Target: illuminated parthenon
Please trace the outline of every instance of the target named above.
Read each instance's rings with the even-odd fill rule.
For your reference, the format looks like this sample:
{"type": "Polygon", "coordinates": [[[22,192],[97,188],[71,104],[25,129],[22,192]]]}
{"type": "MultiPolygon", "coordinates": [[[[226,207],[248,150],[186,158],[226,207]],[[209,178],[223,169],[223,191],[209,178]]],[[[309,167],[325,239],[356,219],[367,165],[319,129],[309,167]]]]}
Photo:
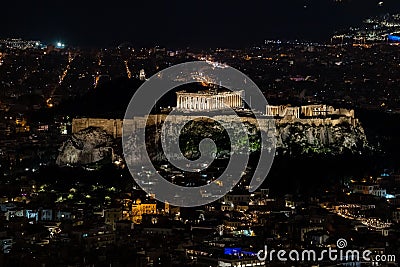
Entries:
{"type": "Polygon", "coordinates": [[[177,93],[177,109],[182,110],[196,110],[200,111],[215,110],[219,110],[229,108],[243,108],[243,104],[244,90],[240,91],[226,92],[216,93],[206,92],[190,93],[183,91],[177,93]]]}

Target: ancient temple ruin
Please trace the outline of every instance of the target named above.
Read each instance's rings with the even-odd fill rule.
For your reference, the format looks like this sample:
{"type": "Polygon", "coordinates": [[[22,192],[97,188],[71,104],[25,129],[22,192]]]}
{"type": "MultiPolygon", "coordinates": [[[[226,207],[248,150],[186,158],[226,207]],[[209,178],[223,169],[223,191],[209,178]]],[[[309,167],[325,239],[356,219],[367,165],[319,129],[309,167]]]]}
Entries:
{"type": "Polygon", "coordinates": [[[177,109],[185,111],[185,110],[192,111],[207,111],[220,110],[230,108],[236,109],[239,108],[243,108],[243,102],[244,92],[242,89],[241,91],[223,92],[216,93],[207,91],[204,91],[196,93],[190,93],[183,91],[177,92],[177,109]]]}

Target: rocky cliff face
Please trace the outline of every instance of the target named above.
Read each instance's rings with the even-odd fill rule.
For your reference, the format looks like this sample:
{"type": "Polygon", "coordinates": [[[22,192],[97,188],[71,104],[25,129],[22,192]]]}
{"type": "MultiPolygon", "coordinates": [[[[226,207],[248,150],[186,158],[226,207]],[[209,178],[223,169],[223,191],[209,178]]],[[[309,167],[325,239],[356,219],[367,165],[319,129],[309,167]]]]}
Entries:
{"type": "Polygon", "coordinates": [[[57,165],[61,166],[70,165],[83,165],[98,162],[103,160],[111,162],[114,158],[113,140],[112,136],[108,135],[103,129],[96,127],[90,127],[72,135],[62,146],[59,150],[59,154],[56,161],[57,165]]]}
{"type": "Polygon", "coordinates": [[[336,155],[348,152],[355,154],[361,153],[370,149],[363,127],[358,121],[352,122],[344,120],[340,123],[336,124],[329,123],[316,125],[308,123],[277,123],[276,129],[277,147],[277,151],[283,154],[289,153],[292,154],[331,154],[336,155]]]}
{"type": "MultiPolygon", "coordinates": [[[[359,154],[370,150],[364,130],[358,120],[343,118],[339,120],[293,121],[276,120],[276,130],[267,135],[275,135],[276,141],[276,151],[278,155],[316,155],[320,154],[335,155],[346,153],[359,154]]],[[[110,162],[119,159],[119,155],[115,155],[113,145],[114,139],[99,127],[90,127],[73,135],[62,145],[57,161],[57,165],[84,165],[105,160],[110,162]]],[[[199,157],[198,144],[203,138],[212,138],[216,143],[218,148],[217,157],[225,157],[229,155],[230,143],[226,132],[219,123],[212,122],[198,121],[188,123],[179,135],[177,126],[169,128],[168,136],[179,136],[181,150],[186,157],[195,158],[199,157]]],[[[148,154],[152,160],[159,161],[166,160],[161,148],[160,135],[154,126],[146,131],[146,141],[148,154]]],[[[143,155],[139,155],[137,147],[141,144],[135,135],[128,138],[128,144],[126,148],[129,153],[125,159],[130,162],[140,163],[143,155]]],[[[250,152],[259,151],[261,147],[259,138],[260,130],[253,124],[245,122],[249,136],[250,152]]],[[[272,144],[272,139],[268,141],[272,144]]]]}
{"type": "MultiPolygon", "coordinates": [[[[312,121],[276,121],[276,128],[275,132],[276,144],[276,149],[277,153],[283,155],[290,154],[294,155],[309,154],[322,154],[339,155],[345,153],[359,154],[370,149],[364,130],[359,121],[348,118],[343,118],[339,120],[333,120],[320,121],[319,119],[317,124],[312,121]]],[[[249,123],[244,123],[248,130],[249,136],[250,151],[255,152],[261,148],[259,136],[260,132],[255,126],[249,123]]],[[[206,126],[200,125],[198,130],[193,125],[189,125],[189,129],[183,132],[187,135],[183,138],[190,146],[186,148],[190,150],[197,146],[193,142],[200,139],[195,135],[200,133],[206,126]]],[[[206,137],[216,136],[218,141],[222,139],[223,129],[218,125],[213,125],[207,129],[212,129],[214,133],[206,137]]],[[[272,144],[272,140],[268,140],[268,144],[272,144]]],[[[222,148],[228,146],[222,143],[222,148]]],[[[271,133],[266,135],[271,136],[271,133]]]]}
{"type": "MultiPolygon", "coordinates": [[[[360,154],[371,149],[369,145],[363,128],[358,120],[349,118],[342,118],[338,120],[318,120],[276,121],[276,130],[266,135],[268,136],[275,135],[276,141],[276,151],[278,155],[317,155],[321,154],[334,155],[338,155],[346,153],[355,154],[360,154]]],[[[198,149],[198,145],[201,140],[205,138],[211,138],[216,142],[218,149],[217,156],[224,157],[229,155],[230,143],[227,134],[219,123],[205,122],[191,122],[186,125],[180,134],[180,147],[184,155],[189,158],[196,158],[200,155],[198,149]]],[[[250,151],[255,152],[261,150],[260,139],[260,130],[253,124],[247,122],[244,123],[248,130],[249,138],[250,151]]],[[[160,148],[160,142],[157,137],[147,139],[147,147],[153,160],[165,160],[162,153],[153,151],[158,149],[153,145],[158,143],[160,148]]],[[[178,136],[179,134],[172,127],[167,136],[178,136]]],[[[272,144],[272,139],[266,142],[272,144]]]]}

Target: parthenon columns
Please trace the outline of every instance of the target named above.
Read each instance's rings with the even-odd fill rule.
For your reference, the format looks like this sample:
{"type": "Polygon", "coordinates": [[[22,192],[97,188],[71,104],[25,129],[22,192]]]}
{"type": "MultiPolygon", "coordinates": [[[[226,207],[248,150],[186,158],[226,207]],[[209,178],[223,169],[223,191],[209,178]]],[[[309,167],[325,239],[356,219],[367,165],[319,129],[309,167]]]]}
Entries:
{"type": "Polygon", "coordinates": [[[184,93],[177,92],[177,108],[185,110],[212,110],[228,108],[235,108],[242,107],[242,99],[241,95],[236,92],[232,93],[213,94],[207,93],[190,93],[182,92],[184,93]]]}

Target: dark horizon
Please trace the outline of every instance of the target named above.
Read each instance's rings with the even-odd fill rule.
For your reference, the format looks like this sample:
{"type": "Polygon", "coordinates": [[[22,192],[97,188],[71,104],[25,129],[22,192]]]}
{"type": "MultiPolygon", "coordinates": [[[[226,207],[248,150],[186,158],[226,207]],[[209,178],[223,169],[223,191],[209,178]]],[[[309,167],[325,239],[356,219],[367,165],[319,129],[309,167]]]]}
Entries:
{"type": "Polygon", "coordinates": [[[260,44],[266,39],[281,39],[292,40],[297,39],[313,41],[326,41],[335,31],[359,24],[369,16],[400,12],[400,3],[396,0],[385,1],[382,6],[378,5],[379,1],[345,0],[338,2],[331,0],[304,0],[295,2],[291,0],[274,0],[260,3],[213,1],[204,1],[199,4],[188,4],[182,1],[168,3],[160,1],[151,3],[114,1],[103,5],[95,3],[72,1],[44,1],[40,3],[26,2],[3,2],[3,10],[7,10],[0,19],[2,26],[0,33],[1,38],[17,37],[41,40],[47,43],[62,41],[68,45],[79,46],[95,46],[102,47],[115,46],[128,41],[134,46],[143,46],[157,44],[170,47],[237,47],[260,44]]]}

